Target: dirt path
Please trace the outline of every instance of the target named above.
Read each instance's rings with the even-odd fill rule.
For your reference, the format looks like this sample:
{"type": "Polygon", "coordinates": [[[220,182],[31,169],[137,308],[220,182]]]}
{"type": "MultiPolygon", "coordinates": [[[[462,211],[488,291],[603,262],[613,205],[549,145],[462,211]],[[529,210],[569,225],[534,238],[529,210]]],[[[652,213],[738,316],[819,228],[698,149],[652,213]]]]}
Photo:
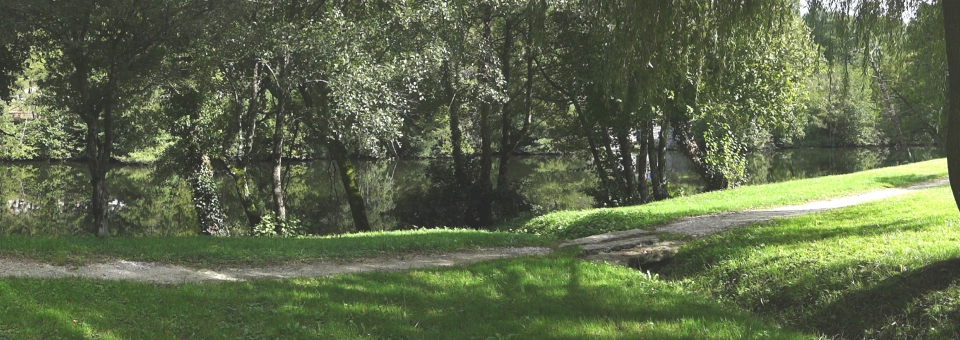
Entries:
{"type": "MultiPolygon", "coordinates": [[[[127,280],[165,284],[208,282],[241,281],[256,279],[279,279],[326,276],[340,274],[385,271],[401,271],[410,269],[451,266],[491,260],[551,253],[551,249],[539,247],[494,248],[443,254],[411,255],[407,256],[372,258],[343,263],[320,262],[255,268],[233,268],[214,271],[171,265],[125,261],[70,267],[30,263],[14,260],[0,259],[0,277],[60,278],[75,277],[109,280],[127,280]]],[[[735,212],[684,218],[657,228],[653,231],[643,230],[631,230],[592,236],[568,242],[560,246],[581,246],[588,258],[636,267],[646,266],[650,263],[658,263],[670,258],[674,252],[682,243],[674,241],[663,242],[657,238],[656,233],[680,234],[701,237],[743,226],[780,217],[787,217],[840,208],[901,195],[917,190],[950,184],[946,179],[902,189],[885,189],[854,196],[764,210],[735,212]]]]}
{"type": "Polygon", "coordinates": [[[678,248],[686,242],[678,241],[662,241],[655,235],[664,233],[691,236],[696,238],[708,236],[736,228],[767,221],[777,218],[790,217],[846,207],[903,195],[918,190],[948,185],[948,178],[904,188],[882,189],[858,195],[797,205],[769,209],[722,213],[716,214],[683,218],[651,230],[639,229],[596,235],[570,241],[560,246],[579,246],[584,249],[584,256],[588,259],[618,264],[641,269],[649,268],[648,264],[658,266],[672,258],[678,248]]]}
{"type": "Polygon", "coordinates": [[[235,268],[220,270],[204,270],[172,265],[126,261],[119,261],[75,267],[55,266],[0,259],[0,277],[60,278],[75,277],[109,280],[127,280],[165,284],[192,283],[214,281],[244,281],[254,279],[281,279],[307,277],[317,277],[341,274],[386,271],[401,271],[411,269],[434,267],[444,267],[490,260],[551,253],[551,248],[531,247],[522,248],[494,248],[443,254],[412,255],[399,257],[372,258],[343,263],[322,262],[254,268],[235,268]]]}

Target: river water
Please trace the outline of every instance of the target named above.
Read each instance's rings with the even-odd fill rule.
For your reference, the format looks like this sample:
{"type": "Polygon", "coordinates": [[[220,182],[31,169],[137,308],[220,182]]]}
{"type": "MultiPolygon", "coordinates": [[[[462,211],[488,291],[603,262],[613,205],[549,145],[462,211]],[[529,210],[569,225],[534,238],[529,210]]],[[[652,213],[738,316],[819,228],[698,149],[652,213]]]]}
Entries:
{"type": "MultiPolygon", "coordinates": [[[[85,164],[28,162],[24,163],[0,163],[0,234],[47,235],[82,235],[90,222],[86,214],[89,187],[85,164]]],[[[190,235],[195,233],[196,218],[190,200],[190,190],[183,181],[174,176],[160,176],[150,167],[122,166],[110,172],[111,227],[119,234],[137,236],[164,235],[190,235]]],[[[909,151],[878,148],[846,148],[842,149],[797,149],[757,152],[749,155],[746,185],[750,185],[846,173],[943,157],[940,152],[929,148],[914,148],[909,151]]],[[[566,156],[515,157],[511,164],[511,177],[527,200],[534,204],[536,214],[565,209],[584,209],[592,207],[592,198],[583,192],[596,184],[587,157],[566,156]]],[[[312,234],[331,234],[350,230],[352,221],[335,169],[330,162],[293,163],[287,167],[286,198],[289,216],[299,220],[312,234]]],[[[378,229],[393,229],[397,221],[389,212],[405,193],[424,187],[430,182],[425,173],[429,160],[388,160],[384,161],[361,161],[357,169],[361,188],[366,200],[370,222],[378,229]]],[[[701,182],[688,159],[672,151],[668,156],[668,177],[673,195],[689,195],[697,192],[701,182]]],[[[244,216],[235,191],[227,178],[223,178],[221,194],[227,221],[233,230],[243,230],[244,216]]],[[[268,169],[264,166],[251,169],[255,191],[262,192],[261,202],[270,202],[268,169]]]]}

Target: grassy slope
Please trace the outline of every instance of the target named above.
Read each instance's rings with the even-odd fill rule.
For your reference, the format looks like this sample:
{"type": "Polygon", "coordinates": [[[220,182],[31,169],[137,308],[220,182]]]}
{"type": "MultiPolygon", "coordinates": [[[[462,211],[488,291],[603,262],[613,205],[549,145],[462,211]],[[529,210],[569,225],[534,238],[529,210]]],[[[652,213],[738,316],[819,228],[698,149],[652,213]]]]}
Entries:
{"type": "Polygon", "coordinates": [[[732,190],[700,194],[637,206],[619,208],[578,211],[563,211],[549,214],[526,221],[518,221],[502,227],[507,229],[537,234],[554,235],[562,239],[578,238],[607,232],[640,228],[648,228],[683,217],[730,211],[744,210],[795,204],[850,195],[890,187],[903,187],[948,176],[945,159],[940,159],[914,164],[885,168],[850,174],[744,187],[732,190]]]}
{"type": "Polygon", "coordinates": [[[875,203],[807,216],[774,221],[696,241],[684,247],[677,257],[678,265],[665,275],[669,278],[686,282],[695,290],[709,292],[749,310],[753,310],[786,326],[843,338],[903,339],[908,338],[941,339],[960,339],[960,217],[948,188],[937,188],[875,203]]]}
{"type": "Polygon", "coordinates": [[[93,237],[65,237],[47,238],[20,236],[0,236],[0,256],[29,259],[53,264],[82,264],[112,259],[169,263],[209,268],[223,266],[258,266],[282,262],[342,259],[411,253],[442,252],[493,247],[549,245],[550,239],[531,235],[487,232],[468,230],[432,230],[428,231],[406,231],[349,235],[336,237],[292,239],[271,238],[158,237],[101,239],[93,237]]]}
{"type": "Polygon", "coordinates": [[[189,338],[206,339],[543,339],[738,339],[742,338],[807,339],[811,337],[763,324],[758,319],[676,285],[649,278],[634,270],[580,261],[568,253],[506,261],[495,261],[457,268],[339,276],[330,278],[214,284],[192,284],[173,287],[124,282],[104,282],[74,279],[60,280],[0,279],[0,338],[74,338],[137,339],[189,338]]]}

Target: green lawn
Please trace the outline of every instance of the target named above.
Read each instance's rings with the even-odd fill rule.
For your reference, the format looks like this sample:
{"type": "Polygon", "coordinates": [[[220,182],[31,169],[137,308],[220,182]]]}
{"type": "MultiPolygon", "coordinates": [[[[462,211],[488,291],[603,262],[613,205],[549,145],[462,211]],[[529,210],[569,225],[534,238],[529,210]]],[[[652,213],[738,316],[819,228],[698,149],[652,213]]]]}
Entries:
{"type": "MultiPolygon", "coordinates": [[[[850,208],[767,222],[694,241],[681,248],[672,267],[655,277],[630,269],[581,261],[568,249],[550,255],[488,262],[465,266],[394,273],[354,274],[312,279],[169,285],[75,279],[0,279],[0,339],[65,338],[139,339],[151,338],[272,339],[278,338],[327,339],[590,339],[818,339],[956,339],[960,337],[960,218],[949,189],[940,187],[850,208]]],[[[210,266],[353,258],[385,254],[444,251],[495,246],[550,245],[552,238],[532,235],[451,230],[354,235],[340,238],[280,239],[147,238],[143,239],[0,238],[0,256],[27,257],[47,262],[84,262],[113,258],[210,266]]],[[[611,212],[631,225],[651,225],[652,221],[694,212],[787,204],[942,178],[946,169],[942,160],[849,175],[754,187],[690,197],[644,207],[581,212],[582,216],[605,216],[611,212]],[[656,214],[644,209],[660,208],[656,214]]]]}
{"type": "Polygon", "coordinates": [[[561,239],[571,239],[614,231],[653,227],[683,217],[723,212],[772,207],[802,203],[857,194],[884,188],[901,187],[947,177],[946,159],[925,162],[848,174],[753,186],[748,186],[730,190],[693,195],[644,205],[619,208],[556,212],[528,220],[517,221],[503,225],[500,229],[537,234],[555,236],[561,239]]]}
{"type": "Polygon", "coordinates": [[[787,327],[844,338],[901,339],[960,339],[960,215],[948,188],[935,188],[870,204],[784,220],[777,220],[692,242],[683,248],[666,277],[693,290],[709,293],[787,327]]]}
{"type": "Polygon", "coordinates": [[[533,235],[467,230],[426,230],[371,233],[319,238],[234,238],[188,237],[144,237],[140,238],[52,237],[0,236],[0,257],[26,258],[37,261],[56,264],[84,264],[114,259],[168,263],[207,268],[226,266],[260,266],[278,263],[323,260],[335,260],[401,254],[442,252],[493,247],[540,246],[553,244],[550,239],[533,235]]]}
{"type": "Polygon", "coordinates": [[[464,267],[392,273],[346,275],[327,278],[172,286],[73,279],[42,280],[32,279],[0,279],[0,338],[205,339],[756,339],[812,339],[808,336],[765,324],[755,317],[674,284],[647,277],[635,270],[580,261],[567,252],[546,256],[488,262],[464,267]]]}

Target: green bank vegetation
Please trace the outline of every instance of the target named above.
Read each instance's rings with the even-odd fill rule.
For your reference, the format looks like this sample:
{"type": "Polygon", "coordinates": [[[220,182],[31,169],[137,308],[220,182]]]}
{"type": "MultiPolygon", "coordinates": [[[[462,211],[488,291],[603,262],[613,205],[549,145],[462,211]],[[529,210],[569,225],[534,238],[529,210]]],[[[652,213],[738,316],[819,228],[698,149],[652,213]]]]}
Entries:
{"type": "MultiPolygon", "coordinates": [[[[960,336],[960,289],[958,285],[960,225],[948,187],[938,187],[863,205],[763,223],[694,241],[681,248],[674,264],[658,275],[579,260],[575,250],[561,250],[550,255],[502,260],[457,267],[393,273],[352,274],[321,278],[197,284],[167,285],[73,279],[0,279],[0,338],[278,338],[384,339],[395,338],[519,339],[529,338],[720,339],[908,338],[953,339],[960,336]]],[[[386,233],[322,239],[249,238],[79,238],[74,245],[60,239],[4,239],[4,256],[15,254],[56,262],[80,254],[79,258],[124,257],[198,265],[266,264],[275,262],[450,250],[498,245],[546,245],[551,241],[543,236],[448,230],[386,233]]],[[[942,176],[942,160],[841,176],[798,181],[765,188],[768,193],[789,188],[816,190],[817,183],[843,184],[838,190],[822,194],[827,198],[877,187],[904,186],[942,176]]],[[[714,193],[690,197],[710,206],[720,206],[731,198],[714,193]]],[[[757,190],[755,196],[761,196],[760,186],[737,190],[757,190]]]]}
{"type": "Polygon", "coordinates": [[[960,339],[960,289],[958,285],[960,221],[948,188],[942,186],[882,201],[829,212],[769,222],[696,241],[685,246],[666,276],[669,280],[718,297],[723,301],[757,313],[761,316],[786,327],[843,338],[898,339],[960,339]]]}
{"type": "Polygon", "coordinates": [[[723,212],[783,206],[851,195],[890,187],[904,187],[946,177],[947,173],[944,159],[841,175],[745,187],[684,197],[637,206],[579,211],[561,211],[528,220],[522,220],[507,224],[502,228],[531,233],[555,236],[562,239],[571,239],[614,231],[653,227],[683,217],[723,212]]]}

